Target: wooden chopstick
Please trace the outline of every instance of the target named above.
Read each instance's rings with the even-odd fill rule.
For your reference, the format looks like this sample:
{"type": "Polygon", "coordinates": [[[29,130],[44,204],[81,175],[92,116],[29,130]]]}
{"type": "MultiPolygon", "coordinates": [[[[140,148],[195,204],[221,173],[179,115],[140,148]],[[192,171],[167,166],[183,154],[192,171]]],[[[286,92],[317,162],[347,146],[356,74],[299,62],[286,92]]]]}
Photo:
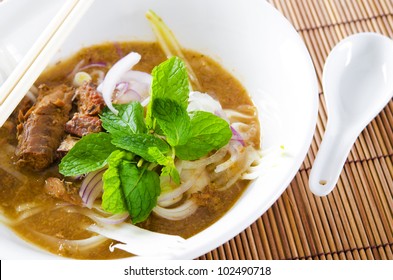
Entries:
{"type": "Polygon", "coordinates": [[[66,38],[71,32],[77,23],[95,0],[67,0],[60,10],[30,49],[7,79],[0,87],[0,127],[2,126],[29,90],[33,84],[48,64],[53,56],[60,47],[66,38]]]}

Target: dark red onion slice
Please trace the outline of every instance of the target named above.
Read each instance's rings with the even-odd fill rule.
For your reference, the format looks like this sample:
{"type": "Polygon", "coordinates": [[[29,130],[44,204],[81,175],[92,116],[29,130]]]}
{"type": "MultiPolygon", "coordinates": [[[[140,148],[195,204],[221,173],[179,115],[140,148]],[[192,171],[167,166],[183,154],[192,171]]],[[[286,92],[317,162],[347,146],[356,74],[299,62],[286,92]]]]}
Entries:
{"type": "Polygon", "coordinates": [[[87,207],[91,208],[94,201],[102,189],[102,176],[106,169],[102,169],[100,170],[89,173],[83,181],[80,189],[79,194],[87,207]],[[92,201],[91,201],[93,197],[95,199],[92,201]]]}
{"type": "Polygon", "coordinates": [[[239,142],[242,146],[246,146],[244,140],[239,132],[232,126],[230,126],[233,136],[232,136],[231,140],[239,142]]]}
{"type": "Polygon", "coordinates": [[[97,67],[98,69],[98,67],[105,68],[107,67],[107,64],[104,62],[99,62],[95,63],[92,63],[81,67],[78,72],[81,71],[85,70],[86,69],[97,67]]]}

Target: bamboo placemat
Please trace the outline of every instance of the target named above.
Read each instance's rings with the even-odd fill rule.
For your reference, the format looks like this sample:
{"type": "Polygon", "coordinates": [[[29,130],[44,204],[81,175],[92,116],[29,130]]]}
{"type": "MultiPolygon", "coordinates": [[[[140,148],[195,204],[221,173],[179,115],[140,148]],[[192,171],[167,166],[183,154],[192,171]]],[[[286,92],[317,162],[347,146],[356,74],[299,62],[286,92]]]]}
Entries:
{"type": "Polygon", "coordinates": [[[291,22],[303,39],[312,57],[317,74],[319,86],[319,114],[316,131],[309,151],[299,171],[286,191],[268,211],[243,232],[228,242],[198,259],[360,259],[393,259],[393,100],[362,133],[352,149],[336,188],[327,197],[316,197],[308,190],[308,178],[311,167],[324,132],[327,119],[326,108],[321,85],[322,70],[326,58],[331,49],[342,39],[354,33],[369,31],[381,33],[393,39],[393,0],[267,0],[274,6],[291,22]]]}

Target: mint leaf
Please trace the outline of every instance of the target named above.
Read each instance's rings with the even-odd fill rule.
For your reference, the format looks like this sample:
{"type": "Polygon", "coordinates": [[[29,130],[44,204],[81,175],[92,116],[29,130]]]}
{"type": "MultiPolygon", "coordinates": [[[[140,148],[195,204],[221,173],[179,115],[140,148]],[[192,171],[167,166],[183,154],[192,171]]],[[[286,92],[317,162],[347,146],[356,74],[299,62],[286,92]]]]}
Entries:
{"type": "Polygon", "coordinates": [[[111,153],[117,149],[111,142],[112,138],[108,133],[100,133],[88,134],[80,139],[61,161],[59,168],[59,172],[65,176],[75,176],[85,174],[94,171],[103,167],[107,164],[107,159],[111,153]]]}
{"type": "Polygon", "coordinates": [[[217,150],[226,145],[232,137],[232,133],[229,124],[221,118],[211,113],[202,111],[195,111],[191,113],[191,129],[189,138],[186,144],[175,147],[176,154],[180,159],[187,160],[196,160],[207,154],[213,150],[217,150]]]}
{"type": "Polygon", "coordinates": [[[162,168],[161,172],[161,176],[170,176],[174,182],[178,185],[180,184],[180,175],[174,164],[170,163],[162,168]]]}
{"type": "Polygon", "coordinates": [[[164,176],[169,175],[173,179],[176,184],[180,184],[180,176],[177,169],[176,168],[174,160],[175,159],[171,156],[167,156],[162,153],[157,147],[151,147],[153,148],[149,148],[148,153],[153,157],[154,157],[156,162],[160,165],[164,166],[161,171],[161,176],[164,176]]]}
{"type": "Polygon", "coordinates": [[[113,106],[118,110],[118,114],[116,115],[106,107],[100,117],[103,126],[107,131],[113,135],[125,135],[141,133],[146,133],[147,129],[144,120],[144,110],[142,105],[138,102],[132,102],[127,104],[114,104],[113,106]]]}
{"type": "Polygon", "coordinates": [[[176,57],[172,57],[155,67],[152,72],[151,100],[147,108],[146,119],[146,124],[151,128],[153,128],[154,124],[152,113],[152,105],[156,98],[164,98],[174,100],[180,104],[180,106],[186,109],[188,105],[189,90],[189,83],[187,71],[186,67],[184,63],[180,58],[176,57]]]}
{"type": "Polygon", "coordinates": [[[158,197],[160,193],[160,180],[158,174],[152,171],[146,169],[142,170],[138,169],[135,164],[125,161],[123,161],[120,165],[119,171],[122,189],[125,197],[125,201],[133,223],[135,224],[144,221],[150,214],[152,210],[156,205],[158,197]]]}
{"type": "Polygon", "coordinates": [[[156,98],[153,103],[152,110],[153,116],[156,120],[160,128],[166,137],[167,142],[172,146],[175,146],[185,144],[188,139],[189,132],[190,128],[190,118],[185,108],[181,107],[178,102],[170,99],[156,98]]]}
{"type": "Polygon", "coordinates": [[[124,151],[116,150],[109,156],[108,161],[108,169],[104,172],[103,177],[103,185],[102,206],[103,210],[114,214],[118,213],[127,212],[127,207],[124,198],[123,192],[121,187],[121,183],[119,171],[119,166],[123,160],[123,159],[127,157],[127,153],[124,151]]]}
{"type": "Polygon", "coordinates": [[[188,105],[189,88],[189,84],[187,71],[184,62],[180,58],[176,57],[172,57],[154,68],[152,72],[153,79],[152,82],[152,96],[153,100],[157,98],[166,98],[174,100],[178,102],[182,107],[186,109],[188,105]]]}
{"type": "Polygon", "coordinates": [[[119,137],[115,137],[112,141],[113,144],[119,148],[124,149],[133,153],[141,157],[150,162],[155,162],[155,158],[151,156],[148,152],[149,148],[153,147],[157,147],[161,152],[165,153],[169,152],[170,149],[167,143],[161,139],[151,134],[133,134],[135,135],[130,135],[119,137]]]}

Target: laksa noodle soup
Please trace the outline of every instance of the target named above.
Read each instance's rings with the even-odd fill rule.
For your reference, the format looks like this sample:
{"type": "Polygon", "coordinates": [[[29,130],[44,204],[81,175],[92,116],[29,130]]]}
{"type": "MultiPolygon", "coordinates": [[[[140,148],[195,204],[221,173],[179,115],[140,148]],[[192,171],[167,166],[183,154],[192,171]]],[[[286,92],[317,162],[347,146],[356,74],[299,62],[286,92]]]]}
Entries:
{"type": "Polygon", "coordinates": [[[164,32],[167,38],[156,42],[110,42],[85,48],[70,58],[59,62],[43,73],[32,88],[0,130],[0,202],[1,220],[24,239],[56,255],[79,259],[111,259],[133,256],[158,256],[172,249],[180,248],[183,241],[201,231],[219,219],[234,203],[250,182],[258,176],[260,159],[259,126],[256,110],[246,91],[235,78],[209,57],[193,51],[180,49],[173,35],[155,14],[149,10],[147,16],[157,33],[164,32]]]}

